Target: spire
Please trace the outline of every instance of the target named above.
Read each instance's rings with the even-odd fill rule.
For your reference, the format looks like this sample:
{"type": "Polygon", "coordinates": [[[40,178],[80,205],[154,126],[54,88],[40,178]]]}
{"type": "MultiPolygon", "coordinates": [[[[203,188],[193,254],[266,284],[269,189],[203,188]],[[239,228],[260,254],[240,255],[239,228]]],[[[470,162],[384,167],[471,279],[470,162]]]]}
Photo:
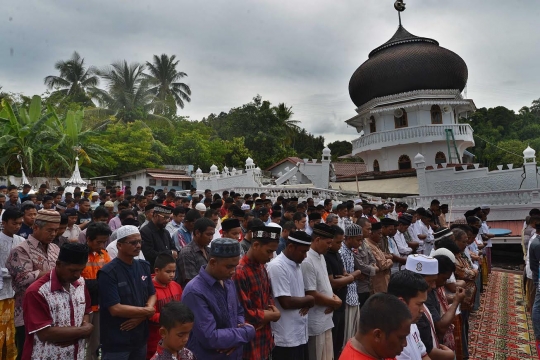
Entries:
{"type": "Polygon", "coordinates": [[[394,7],[398,12],[399,26],[401,27],[402,26],[401,19],[401,15],[399,14],[405,10],[405,6],[406,4],[402,1],[404,0],[396,0],[394,4],[394,7]]]}
{"type": "Polygon", "coordinates": [[[85,186],[88,184],[82,178],[80,174],[78,163],[79,160],[78,155],[75,159],[76,161],[75,168],[73,173],[70,179],[64,183],[68,186],[85,186]]]}

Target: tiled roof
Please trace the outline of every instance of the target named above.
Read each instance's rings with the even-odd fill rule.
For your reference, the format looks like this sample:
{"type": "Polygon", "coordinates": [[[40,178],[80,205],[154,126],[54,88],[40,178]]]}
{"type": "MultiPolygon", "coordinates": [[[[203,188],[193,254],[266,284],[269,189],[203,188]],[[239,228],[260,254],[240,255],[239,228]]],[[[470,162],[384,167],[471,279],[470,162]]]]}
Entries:
{"type": "Polygon", "coordinates": [[[357,174],[365,173],[367,170],[367,166],[365,163],[351,162],[333,162],[332,164],[334,167],[335,174],[337,179],[345,177],[353,177],[357,174]]]}

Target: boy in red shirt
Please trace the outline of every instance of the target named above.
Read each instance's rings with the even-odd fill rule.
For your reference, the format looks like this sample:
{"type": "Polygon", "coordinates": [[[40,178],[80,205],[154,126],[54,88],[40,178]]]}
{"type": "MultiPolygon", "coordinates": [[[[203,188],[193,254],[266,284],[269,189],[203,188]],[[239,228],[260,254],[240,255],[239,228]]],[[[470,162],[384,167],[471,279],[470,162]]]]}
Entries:
{"type": "Polygon", "coordinates": [[[181,300],[182,292],[182,288],[178,283],[174,281],[176,268],[176,263],[172,255],[165,253],[157,255],[154,265],[154,270],[155,274],[153,278],[153,283],[156,290],[156,294],[157,300],[155,306],[155,314],[150,318],[149,327],[149,335],[147,343],[147,359],[151,359],[156,352],[157,344],[161,340],[160,331],[160,317],[162,308],[168,303],[181,300]]]}
{"type": "Polygon", "coordinates": [[[360,313],[360,321],[359,328],[355,336],[348,341],[340,356],[339,360],[366,360],[393,359],[402,352],[403,348],[407,345],[407,336],[409,335],[412,318],[411,314],[406,304],[393,295],[383,293],[379,293],[370,297],[362,307],[360,313]]]}

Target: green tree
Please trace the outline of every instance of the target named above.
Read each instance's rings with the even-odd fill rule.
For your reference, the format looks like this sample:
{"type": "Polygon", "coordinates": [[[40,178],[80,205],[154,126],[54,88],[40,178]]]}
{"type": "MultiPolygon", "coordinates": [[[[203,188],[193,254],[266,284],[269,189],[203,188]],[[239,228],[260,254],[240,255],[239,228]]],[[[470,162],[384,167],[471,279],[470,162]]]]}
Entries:
{"type": "Polygon", "coordinates": [[[328,144],[328,147],[331,151],[332,159],[333,161],[337,161],[340,156],[342,156],[347,155],[352,153],[352,143],[348,141],[339,141],[339,140],[328,144]]]}
{"type": "Polygon", "coordinates": [[[179,72],[176,68],[180,60],[175,61],[176,55],[169,56],[163,53],[160,57],[154,55],[152,63],[148,62],[146,64],[149,74],[145,76],[149,82],[150,88],[150,92],[155,96],[153,109],[156,114],[176,115],[177,107],[184,108],[185,102],[190,102],[191,88],[186,84],[179,81],[188,75],[183,72],[179,72]]]}
{"type": "Polygon", "coordinates": [[[293,143],[295,136],[300,132],[300,128],[298,125],[301,121],[291,119],[294,113],[292,111],[292,107],[288,107],[283,103],[279,103],[278,106],[273,107],[272,109],[281,126],[282,126],[286,134],[286,141],[288,146],[293,143]]]}

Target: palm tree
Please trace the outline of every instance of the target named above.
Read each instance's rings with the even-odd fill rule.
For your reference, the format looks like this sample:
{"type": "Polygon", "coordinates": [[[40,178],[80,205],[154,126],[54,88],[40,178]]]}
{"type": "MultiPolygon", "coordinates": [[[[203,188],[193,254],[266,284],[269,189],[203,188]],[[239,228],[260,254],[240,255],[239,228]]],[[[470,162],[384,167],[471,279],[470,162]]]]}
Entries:
{"type": "Polygon", "coordinates": [[[50,89],[58,88],[58,92],[67,96],[82,96],[86,97],[85,95],[88,88],[96,86],[99,84],[99,79],[96,75],[96,69],[93,67],[85,68],[84,59],[75,51],[70,59],[66,61],[61,60],[55,63],[55,68],[60,72],[59,76],[52,75],[45,77],[44,82],[46,86],[50,89]]]}
{"type": "Polygon", "coordinates": [[[290,119],[294,113],[292,111],[292,107],[288,107],[283,103],[279,103],[278,106],[274,106],[272,109],[274,114],[278,119],[281,124],[284,128],[286,134],[287,140],[289,144],[293,142],[296,133],[299,132],[300,128],[298,125],[301,121],[290,119]]]}
{"type": "Polygon", "coordinates": [[[151,86],[150,90],[156,97],[157,102],[154,105],[154,113],[161,114],[176,114],[177,107],[184,108],[184,102],[190,102],[191,88],[186,84],[178,81],[187,76],[186,73],[177,71],[176,67],[179,62],[174,54],[170,57],[163,53],[160,58],[155,54],[153,58],[153,63],[147,62],[146,64],[148,68],[149,74],[145,74],[151,86]]]}
{"type": "Polygon", "coordinates": [[[132,122],[136,120],[158,120],[166,123],[170,125],[170,120],[158,115],[151,114],[151,112],[157,102],[149,83],[144,74],[145,66],[138,63],[133,63],[129,64],[125,61],[113,63],[110,67],[97,71],[97,74],[103,78],[107,83],[107,89],[105,90],[94,87],[89,91],[93,99],[97,100],[102,108],[93,110],[86,110],[93,112],[102,112],[109,115],[113,115],[119,120],[126,122],[132,122]]]}

